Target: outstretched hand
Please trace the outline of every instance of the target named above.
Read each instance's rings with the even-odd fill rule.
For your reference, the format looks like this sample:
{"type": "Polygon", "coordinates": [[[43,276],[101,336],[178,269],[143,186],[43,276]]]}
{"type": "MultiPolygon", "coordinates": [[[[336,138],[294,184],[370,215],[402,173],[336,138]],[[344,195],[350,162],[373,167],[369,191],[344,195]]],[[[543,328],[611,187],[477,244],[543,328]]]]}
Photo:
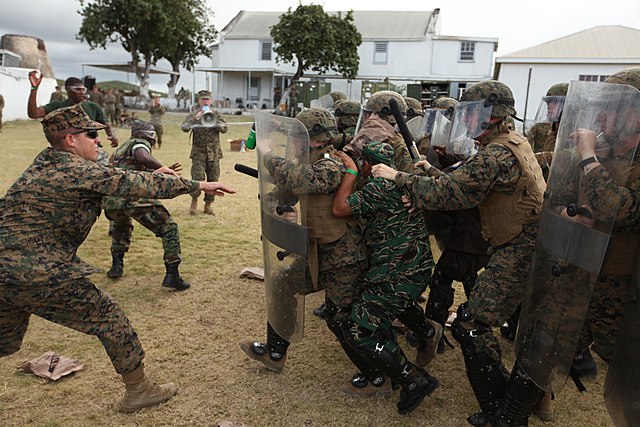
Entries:
{"type": "Polygon", "coordinates": [[[166,174],[176,176],[178,176],[176,172],[172,169],[168,167],[164,166],[161,167],[153,171],[153,173],[160,174],[166,174]]]}
{"type": "Polygon", "coordinates": [[[237,192],[230,187],[229,187],[222,183],[218,182],[205,182],[201,181],[199,184],[201,190],[210,195],[220,196],[224,196],[225,193],[230,194],[234,194],[237,192]]]}
{"type": "Polygon", "coordinates": [[[169,168],[178,174],[182,171],[182,167],[181,163],[177,162],[169,166],[169,168]]]}

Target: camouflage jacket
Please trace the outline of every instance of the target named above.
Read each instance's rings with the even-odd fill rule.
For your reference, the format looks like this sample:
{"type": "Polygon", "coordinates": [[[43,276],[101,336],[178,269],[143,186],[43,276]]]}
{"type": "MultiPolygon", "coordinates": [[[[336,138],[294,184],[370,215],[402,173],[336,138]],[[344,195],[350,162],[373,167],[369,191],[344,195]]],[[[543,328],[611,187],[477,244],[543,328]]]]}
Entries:
{"type": "Polygon", "coordinates": [[[528,133],[527,138],[532,148],[535,153],[543,151],[546,138],[548,133],[551,128],[551,124],[547,122],[542,122],[540,123],[535,123],[530,129],[528,133]]]}
{"type": "Polygon", "coordinates": [[[158,105],[160,106],[151,106],[148,111],[149,112],[151,116],[150,121],[151,124],[156,125],[161,125],[162,123],[162,115],[164,115],[166,111],[166,108],[162,105],[158,105]]]}
{"type": "MultiPolygon", "coordinates": [[[[146,167],[136,160],[134,152],[138,149],[143,149],[151,153],[151,145],[147,140],[139,138],[131,138],[120,145],[114,153],[110,156],[109,162],[112,166],[127,170],[146,171],[146,167]]],[[[144,198],[139,199],[133,198],[126,198],[114,196],[105,196],[102,200],[102,208],[105,210],[112,210],[127,209],[137,207],[147,207],[161,204],[156,200],[144,198]]]]}
{"type": "Polygon", "coordinates": [[[112,94],[110,95],[105,95],[103,101],[106,109],[107,108],[115,108],[116,100],[116,96],[112,94]]]}
{"type": "MultiPolygon", "coordinates": [[[[287,160],[270,152],[264,156],[263,163],[272,178],[277,190],[271,197],[277,197],[283,204],[295,205],[300,195],[307,194],[325,194],[334,195],[346,170],[342,161],[334,155],[335,151],[332,147],[326,147],[321,155],[316,153],[316,160],[307,165],[287,160]],[[324,158],[324,151],[328,154],[329,158],[324,158]]],[[[319,271],[324,271],[334,268],[358,263],[367,259],[364,241],[358,228],[349,226],[346,233],[337,241],[325,244],[318,244],[319,271]]]]}
{"type": "Polygon", "coordinates": [[[420,212],[410,213],[404,206],[401,199],[403,192],[391,181],[380,178],[374,178],[368,180],[364,187],[350,196],[347,200],[354,216],[363,218],[367,220],[365,235],[370,267],[367,273],[367,279],[374,283],[379,283],[386,280],[393,280],[402,275],[411,273],[416,269],[426,269],[433,268],[434,264],[424,215],[420,212]]]}
{"type": "Polygon", "coordinates": [[[464,164],[450,174],[436,173],[429,177],[413,175],[402,172],[397,173],[396,181],[399,186],[407,189],[411,193],[413,202],[416,207],[427,210],[455,210],[472,208],[479,205],[487,196],[490,192],[495,191],[509,194],[513,193],[522,172],[517,159],[509,149],[503,147],[489,144],[480,148],[477,154],[472,157],[464,164]]]}
{"type": "Polygon", "coordinates": [[[0,200],[0,286],[3,282],[26,283],[58,282],[82,277],[100,270],[81,261],[75,252],[84,241],[100,213],[100,205],[103,195],[114,195],[134,197],[172,198],[182,194],[197,194],[198,182],[172,176],[128,171],[111,167],[104,167],[70,153],[48,148],[41,152],[23,174],[9,189],[4,198],[0,200]]]}
{"type": "Polygon", "coordinates": [[[197,161],[211,161],[223,158],[223,155],[220,144],[219,133],[226,133],[228,128],[223,116],[217,110],[209,110],[217,117],[218,124],[214,126],[208,127],[202,126],[200,119],[195,119],[198,110],[188,115],[181,125],[182,132],[191,132],[192,144],[192,148],[190,158],[197,161]]]}

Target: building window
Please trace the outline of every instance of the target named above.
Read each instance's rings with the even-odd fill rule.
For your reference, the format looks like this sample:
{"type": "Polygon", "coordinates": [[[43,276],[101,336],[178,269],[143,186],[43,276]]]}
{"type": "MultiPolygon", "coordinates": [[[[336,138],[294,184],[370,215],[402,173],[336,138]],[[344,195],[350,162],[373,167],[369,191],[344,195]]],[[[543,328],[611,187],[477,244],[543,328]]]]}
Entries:
{"type": "Polygon", "coordinates": [[[373,64],[387,64],[388,48],[388,42],[374,42],[374,53],[373,64]]]}
{"type": "Polygon", "coordinates": [[[271,54],[272,52],[272,42],[270,41],[262,41],[260,44],[260,60],[266,61],[270,61],[272,58],[271,54]]]}
{"type": "Polygon", "coordinates": [[[578,81],[594,82],[603,82],[610,76],[606,75],[579,75],[578,81]]]}
{"type": "Polygon", "coordinates": [[[250,101],[259,101],[260,99],[261,85],[261,81],[260,77],[251,77],[249,81],[249,95],[248,97],[250,101]]]}
{"type": "Polygon", "coordinates": [[[473,61],[474,59],[475,43],[473,42],[461,42],[460,53],[460,61],[473,61]]]}

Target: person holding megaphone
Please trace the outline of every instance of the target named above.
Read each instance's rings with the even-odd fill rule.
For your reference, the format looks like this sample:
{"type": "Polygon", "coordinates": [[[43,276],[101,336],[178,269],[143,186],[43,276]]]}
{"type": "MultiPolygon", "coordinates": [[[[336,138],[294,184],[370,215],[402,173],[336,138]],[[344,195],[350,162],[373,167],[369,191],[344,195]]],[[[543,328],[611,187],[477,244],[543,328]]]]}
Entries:
{"type": "MultiPolygon", "coordinates": [[[[223,155],[220,144],[220,133],[227,133],[227,125],[222,115],[217,111],[211,108],[211,92],[207,90],[202,90],[197,93],[199,108],[188,115],[181,125],[181,129],[185,132],[191,132],[192,147],[190,157],[192,161],[191,172],[192,179],[203,181],[217,181],[220,175],[220,169],[219,162],[223,155]]],[[[204,210],[205,214],[214,215],[212,206],[215,196],[205,195],[204,199],[205,203],[204,210]]],[[[193,215],[197,214],[197,203],[199,195],[195,195],[192,199],[189,212],[193,215]]]]}

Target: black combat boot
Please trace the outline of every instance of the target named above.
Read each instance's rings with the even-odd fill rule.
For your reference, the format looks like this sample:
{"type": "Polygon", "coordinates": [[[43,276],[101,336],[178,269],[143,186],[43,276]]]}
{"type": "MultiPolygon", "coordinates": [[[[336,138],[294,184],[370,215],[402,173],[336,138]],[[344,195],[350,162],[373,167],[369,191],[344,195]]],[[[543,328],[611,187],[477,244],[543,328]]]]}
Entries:
{"type": "Polygon", "coordinates": [[[185,290],[189,288],[190,284],[182,279],[180,275],[178,270],[179,262],[169,264],[165,263],[166,273],[161,286],[178,290],[179,291],[185,290]]]}
{"type": "Polygon", "coordinates": [[[273,328],[269,322],[267,322],[267,342],[263,343],[251,340],[244,340],[240,342],[241,349],[251,358],[262,363],[267,370],[277,373],[280,373],[284,367],[286,359],[286,352],[290,343],[289,341],[279,335],[273,328]]]}
{"type": "Polygon", "coordinates": [[[314,309],[313,310],[313,314],[318,317],[324,319],[326,315],[326,308],[325,303],[322,303],[320,306],[314,309]]]}
{"type": "Polygon", "coordinates": [[[123,276],[123,264],[124,252],[112,252],[112,265],[110,269],[107,273],[107,277],[114,279],[119,278],[123,276]]]}
{"type": "Polygon", "coordinates": [[[580,353],[573,359],[572,366],[581,378],[591,378],[597,376],[597,366],[595,360],[594,360],[589,348],[580,353]]]}
{"type": "Polygon", "coordinates": [[[366,346],[360,346],[358,350],[369,357],[370,362],[380,371],[390,378],[395,383],[402,387],[400,398],[397,404],[398,413],[402,415],[412,412],[419,406],[426,396],[430,395],[439,385],[438,380],[434,377],[430,376],[426,371],[409,363],[400,349],[397,355],[388,350],[384,344],[378,343],[374,347],[366,346]]]}
{"type": "Polygon", "coordinates": [[[518,363],[516,362],[508,382],[506,392],[504,397],[500,403],[495,415],[491,416],[491,423],[492,427],[526,427],[528,424],[528,417],[536,405],[544,395],[544,391],[537,386],[530,377],[526,375],[518,363]]]}

